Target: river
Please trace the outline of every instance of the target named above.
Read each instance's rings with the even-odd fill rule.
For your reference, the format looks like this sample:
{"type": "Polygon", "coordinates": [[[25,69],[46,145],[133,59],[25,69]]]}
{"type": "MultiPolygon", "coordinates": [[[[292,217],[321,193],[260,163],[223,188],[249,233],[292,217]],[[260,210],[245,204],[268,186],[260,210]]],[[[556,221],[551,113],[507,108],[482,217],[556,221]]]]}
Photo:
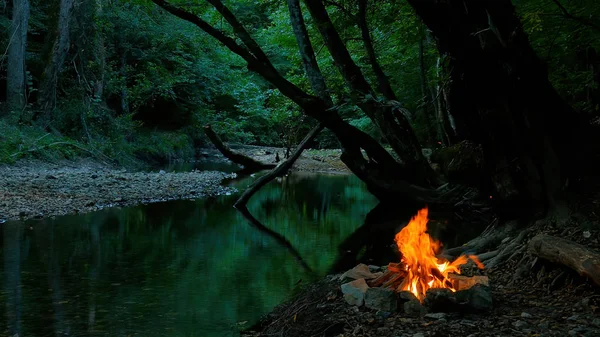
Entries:
{"type": "MultiPolygon", "coordinates": [[[[367,214],[376,204],[376,200],[367,192],[363,183],[354,176],[295,173],[270,183],[253,197],[248,206],[251,213],[269,228],[285,237],[313,271],[306,271],[286,246],[266,233],[253,227],[232,207],[237,195],[190,201],[178,201],[111,209],[86,214],[23,222],[8,222],[1,225],[2,245],[0,308],[0,336],[41,336],[236,336],[238,329],[253,324],[274,307],[290,297],[298,287],[326,274],[338,257],[338,246],[362,224],[367,214]]],[[[255,178],[250,177],[230,183],[242,190],[255,178]]]]}

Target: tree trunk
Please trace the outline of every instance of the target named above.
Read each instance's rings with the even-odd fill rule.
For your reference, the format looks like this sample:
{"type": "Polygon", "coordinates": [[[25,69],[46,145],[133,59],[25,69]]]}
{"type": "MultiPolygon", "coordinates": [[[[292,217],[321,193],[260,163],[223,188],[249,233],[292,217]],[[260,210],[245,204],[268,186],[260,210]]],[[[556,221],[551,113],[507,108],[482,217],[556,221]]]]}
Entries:
{"type": "Polygon", "coordinates": [[[434,129],[433,124],[434,119],[431,113],[431,109],[427,99],[428,93],[428,83],[426,71],[427,71],[425,62],[424,47],[425,34],[424,31],[423,24],[419,22],[419,31],[420,35],[419,42],[419,61],[421,89],[422,99],[422,111],[424,118],[426,126],[427,136],[430,144],[434,144],[437,141],[434,129]]]}
{"type": "Polygon", "coordinates": [[[52,114],[56,104],[57,84],[59,75],[61,71],[68,53],[70,45],[70,23],[74,0],[60,0],[59,16],[56,36],[53,45],[49,60],[43,73],[39,91],[40,95],[38,101],[40,109],[40,114],[39,119],[44,127],[48,127],[53,118],[52,114]]]}
{"type": "Polygon", "coordinates": [[[120,100],[121,110],[121,114],[129,114],[130,110],[129,105],[129,100],[127,82],[128,77],[127,68],[127,50],[123,47],[121,47],[120,61],[120,65],[119,72],[122,79],[120,100]]]}
{"type": "Polygon", "coordinates": [[[254,172],[265,169],[271,169],[276,167],[276,164],[266,164],[255,160],[243,154],[234,151],[229,148],[212,129],[210,125],[206,125],[204,129],[207,136],[219,151],[227,158],[233,162],[240,165],[244,166],[244,170],[249,173],[254,172]]]}
{"type": "Polygon", "coordinates": [[[26,52],[28,25],[30,13],[30,7],[29,0],[13,0],[13,9],[11,25],[8,31],[8,37],[9,45],[8,50],[7,73],[7,105],[9,114],[15,117],[20,116],[27,103],[26,88],[25,56],[26,52]]]}
{"type": "Polygon", "coordinates": [[[483,145],[487,175],[490,177],[488,186],[494,199],[509,214],[523,213],[532,214],[543,213],[553,207],[555,197],[566,177],[568,160],[566,156],[570,148],[573,126],[574,112],[559,96],[548,80],[546,69],[533,50],[512,5],[509,0],[451,0],[447,1],[425,0],[408,0],[435,36],[440,53],[449,55],[452,85],[449,100],[455,118],[463,136],[483,145]]]}
{"type": "Polygon", "coordinates": [[[369,61],[377,79],[379,91],[383,94],[383,96],[389,100],[393,100],[397,101],[398,99],[393,90],[387,76],[381,67],[378,61],[368,26],[366,14],[367,10],[368,0],[359,0],[358,24],[360,29],[363,42],[369,61]]]}
{"type": "Polygon", "coordinates": [[[379,102],[372,98],[376,96],[360,69],[353,60],[343,41],[334,26],[321,0],[306,0],[305,2],[316,24],[333,59],[335,64],[351,91],[356,104],[381,130],[387,141],[400,159],[400,163],[411,179],[422,186],[432,187],[438,184],[438,178],[421,152],[421,146],[401,108],[397,104],[389,102],[379,102]]]}
{"type": "Polygon", "coordinates": [[[94,30],[94,38],[95,60],[98,66],[96,77],[94,84],[93,91],[94,98],[101,100],[103,96],[104,82],[106,63],[106,51],[105,47],[103,34],[99,24],[99,22],[102,18],[103,12],[103,0],[95,0],[94,30]]]}
{"type": "Polygon", "coordinates": [[[436,67],[438,74],[437,78],[440,78],[435,89],[432,88],[432,96],[435,95],[432,99],[436,101],[437,116],[440,130],[440,135],[442,135],[446,146],[453,145],[456,141],[455,129],[452,125],[450,108],[447,103],[445,97],[446,85],[444,76],[440,76],[439,74],[443,72],[441,65],[441,58],[438,56],[436,67]]]}
{"type": "MultiPolygon", "coordinates": [[[[340,141],[343,149],[341,159],[353,173],[366,183],[367,187],[371,193],[381,200],[394,200],[406,203],[431,203],[440,202],[442,198],[446,198],[447,194],[439,191],[418,186],[414,183],[425,174],[421,171],[415,175],[403,165],[399,164],[375,139],[343,120],[339,114],[337,108],[329,106],[324,100],[308,94],[284,78],[274,67],[261,49],[245,30],[229,9],[218,0],[209,0],[233,28],[242,45],[213,27],[196,15],[186,11],[162,0],[151,0],[170,13],[194,24],[220,42],[230,50],[244,59],[248,65],[248,69],[256,72],[269,82],[285,96],[300,106],[307,115],[316,119],[333,132],[340,141]],[[363,154],[362,149],[366,155],[366,159],[363,154]]],[[[386,108],[392,111],[399,112],[394,106],[383,104],[382,109],[386,108]]],[[[372,99],[364,104],[375,104],[372,99]]]]}

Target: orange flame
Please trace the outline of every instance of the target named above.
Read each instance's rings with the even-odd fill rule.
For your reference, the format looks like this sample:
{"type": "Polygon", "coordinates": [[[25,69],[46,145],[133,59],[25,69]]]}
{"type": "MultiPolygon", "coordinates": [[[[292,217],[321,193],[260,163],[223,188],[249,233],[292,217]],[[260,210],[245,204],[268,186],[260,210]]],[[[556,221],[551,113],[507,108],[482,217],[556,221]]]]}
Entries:
{"type": "Polygon", "coordinates": [[[402,255],[402,262],[408,274],[398,289],[400,291],[411,291],[420,301],[424,300],[427,290],[431,288],[446,288],[456,292],[449,277],[450,273],[460,274],[460,266],[468,262],[469,258],[473,260],[480,269],[484,267],[475,256],[470,256],[462,255],[452,262],[446,261],[442,261],[436,257],[441,247],[440,242],[435,240],[427,233],[428,209],[424,208],[418,212],[402,230],[396,234],[395,239],[397,245],[402,255]]]}

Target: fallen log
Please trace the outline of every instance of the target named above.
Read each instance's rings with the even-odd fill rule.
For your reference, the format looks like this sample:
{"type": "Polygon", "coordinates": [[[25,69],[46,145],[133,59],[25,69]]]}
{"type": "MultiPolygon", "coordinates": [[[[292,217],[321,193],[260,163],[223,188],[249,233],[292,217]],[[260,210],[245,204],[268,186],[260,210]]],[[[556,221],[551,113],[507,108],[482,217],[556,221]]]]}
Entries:
{"type": "Polygon", "coordinates": [[[206,125],[204,128],[205,133],[210,140],[215,146],[224,156],[230,160],[235,163],[243,166],[246,172],[253,172],[262,170],[275,168],[277,164],[263,163],[243,154],[236,152],[232,150],[225,144],[224,144],[220,138],[214,131],[210,125],[206,125]]]}
{"type": "Polygon", "coordinates": [[[292,167],[295,162],[301,155],[304,150],[309,144],[323,129],[323,125],[320,123],[309,132],[298,146],[292,155],[286,160],[276,167],[271,171],[257,179],[253,184],[249,186],[235,203],[233,207],[238,208],[246,205],[253,194],[276,177],[284,174],[292,167]]]}
{"type": "Polygon", "coordinates": [[[600,253],[572,241],[544,234],[540,234],[531,239],[528,246],[528,251],[532,254],[543,259],[566,266],[578,272],[581,276],[588,277],[594,281],[598,285],[600,285],[600,253]]]}

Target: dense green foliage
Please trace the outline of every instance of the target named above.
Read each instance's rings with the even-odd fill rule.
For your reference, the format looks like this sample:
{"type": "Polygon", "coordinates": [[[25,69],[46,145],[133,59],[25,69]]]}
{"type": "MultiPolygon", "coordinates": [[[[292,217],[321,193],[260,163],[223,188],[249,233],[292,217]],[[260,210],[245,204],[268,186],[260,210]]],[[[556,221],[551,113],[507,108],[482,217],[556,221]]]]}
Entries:
{"type": "MultiPolygon", "coordinates": [[[[104,0],[77,2],[72,10],[69,52],[57,83],[57,101],[50,128],[43,129],[35,123],[39,85],[52,48],[58,17],[59,0],[32,0],[26,60],[28,104],[23,111],[6,112],[6,54],[0,55],[0,115],[10,116],[0,123],[0,161],[13,161],[24,156],[41,154],[53,157],[91,154],[125,163],[138,159],[158,161],[193,157],[196,149],[206,143],[201,127],[209,122],[226,141],[250,144],[283,146],[297,143],[315,122],[303,116],[298,107],[248,69],[243,61],[196,27],[164,12],[149,1],[104,0]],[[102,90],[95,89],[98,82],[102,90]]],[[[557,89],[577,110],[597,119],[600,108],[600,58],[599,53],[600,30],[594,22],[600,11],[600,6],[592,0],[564,1],[564,9],[551,0],[515,1],[538,56],[548,62],[551,80],[557,89]]],[[[421,24],[410,6],[402,1],[370,2],[367,18],[379,62],[389,78],[399,100],[417,116],[411,121],[418,137],[430,147],[440,140],[428,138],[424,108],[432,106],[432,95],[422,95],[418,44],[423,38],[427,87],[436,88],[444,79],[434,41],[420,30],[421,24]]],[[[278,70],[301,88],[310,91],[290,24],[288,9],[282,1],[229,0],[225,1],[267,53],[278,70]]],[[[356,19],[357,1],[330,1],[327,9],[354,59],[374,84],[375,79],[367,57],[356,19]]],[[[309,32],[317,53],[317,58],[336,104],[345,107],[349,94],[321,38],[306,12],[309,32]]],[[[231,29],[211,6],[202,1],[175,1],[229,34],[231,29]]],[[[379,131],[365,115],[352,104],[347,104],[342,117],[383,142],[379,131]]],[[[338,147],[337,139],[325,131],[314,145],[320,147],[338,147]]],[[[9,32],[11,6],[6,6],[0,20],[1,31],[9,32]]],[[[12,37],[5,33],[0,38],[0,51],[6,50],[12,37]]]]}

